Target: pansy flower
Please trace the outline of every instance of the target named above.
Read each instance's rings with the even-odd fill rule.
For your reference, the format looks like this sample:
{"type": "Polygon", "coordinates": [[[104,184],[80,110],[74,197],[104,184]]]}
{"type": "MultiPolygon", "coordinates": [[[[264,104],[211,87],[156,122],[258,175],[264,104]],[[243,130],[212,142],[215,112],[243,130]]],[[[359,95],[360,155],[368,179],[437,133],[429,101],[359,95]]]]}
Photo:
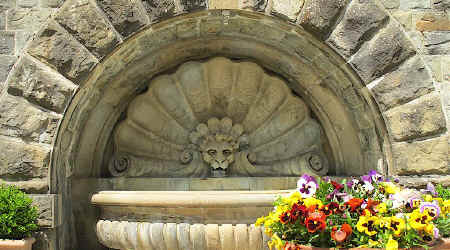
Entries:
{"type": "Polygon", "coordinates": [[[423,213],[425,212],[423,211],[427,211],[430,216],[434,218],[438,218],[440,214],[440,208],[437,202],[424,202],[420,204],[420,212],[423,213]]]}
{"type": "Polygon", "coordinates": [[[299,191],[302,197],[302,198],[306,198],[311,197],[316,193],[318,186],[317,182],[314,177],[313,177],[309,175],[305,174],[298,180],[297,185],[298,191],[299,191]]]}
{"type": "Polygon", "coordinates": [[[352,233],[352,229],[350,225],[348,224],[344,224],[339,228],[336,226],[333,227],[331,233],[331,238],[338,243],[341,243],[348,239],[352,233]]]}
{"type": "Polygon", "coordinates": [[[419,231],[424,229],[429,223],[429,222],[434,218],[430,216],[427,211],[425,211],[422,213],[418,210],[417,209],[412,212],[408,221],[410,226],[414,229],[419,231]]]}
{"type": "Polygon", "coordinates": [[[340,184],[334,181],[331,181],[331,183],[333,186],[335,190],[340,190],[344,188],[344,185],[342,184],[340,184]]]}
{"type": "Polygon", "coordinates": [[[379,225],[379,218],[375,216],[360,216],[357,225],[357,229],[359,232],[363,232],[370,236],[375,235],[377,232],[376,226],[379,225]]]}
{"type": "Polygon", "coordinates": [[[431,194],[432,196],[436,196],[437,194],[435,187],[432,183],[428,183],[427,186],[427,188],[425,189],[421,189],[420,191],[425,194],[431,194]]]}
{"type": "Polygon", "coordinates": [[[310,213],[308,217],[307,217],[305,221],[305,225],[309,233],[314,233],[318,231],[323,231],[326,227],[326,223],[325,218],[326,218],[325,214],[319,211],[315,211],[317,212],[310,213]]]}
{"type": "Polygon", "coordinates": [[[345,204],[349,206],[351,212],[355,212],[359,210],[360,210],[360,206],[362,205],[363,201],[362,199],[357,198],[353,198],[351,199],[345,203],[345,204]]]}
{"type": "Polygon", "coordinates": [[[301,249],[300,245],[295,245],[297,244],[287,242],[284,247],[283,250],[301,250],[301,249]]]}
{"type": "Polygon", "coordinates": [[[392,216],[389,220],[387,227],[393,231],[394,235],[398,237],[404,231],[406,227],[406,224],[404,219],[396,217],[397,216],[392,216]]]}
{"type": "Polygon", "coordinates": [[[308,213],[306,206],[305,206],[298,203],[294,204],[290,212],[290,221],[293,222],[297,221],[298,220],[302,223],[304,223],[304,220],[307,215],[307,211],[308,213]]]}

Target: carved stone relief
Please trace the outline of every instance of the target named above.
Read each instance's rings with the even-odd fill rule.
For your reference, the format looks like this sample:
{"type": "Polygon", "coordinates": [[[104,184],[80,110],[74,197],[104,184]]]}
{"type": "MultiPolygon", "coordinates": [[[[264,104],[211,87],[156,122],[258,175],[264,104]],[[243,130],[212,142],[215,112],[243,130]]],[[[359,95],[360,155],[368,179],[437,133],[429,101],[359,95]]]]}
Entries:
{"type": "Polygon", "coordinates": [[[205,62],[188,62],[181,65],[175,73],[160,76],[152,80],[147,91],[134,99],[128,107],[126,119],[118,124],[113,134],[114,154],[109,166],[111,174],[115,176],[188,177],[259,176],[297,176],[306,172],[325,174],[328,169],[328,162],[322,149],[323,139],[321,126],[310,116],[308,107],[299,97],[294,96],[283,80],[267,73],[257,64],[250,62],[235,62],[218,56],[205,62]]]}

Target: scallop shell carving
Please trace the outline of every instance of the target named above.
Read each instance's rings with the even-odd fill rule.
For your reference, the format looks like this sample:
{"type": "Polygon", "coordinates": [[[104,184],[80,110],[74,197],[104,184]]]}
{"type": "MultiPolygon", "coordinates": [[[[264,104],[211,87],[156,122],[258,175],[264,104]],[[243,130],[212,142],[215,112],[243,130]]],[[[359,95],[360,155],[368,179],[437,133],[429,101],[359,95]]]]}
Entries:
{"type": "Polygon", "coordinates": [[[135,176],[184,177],[207,176],[210,171],[202,156],[201,147],[192,140],[209,125],[218,127],[217,131],[213,129],[207,130],[215,136],[224,135],[245,142],[245,147],[241,145],[233,152],[235,159],[228,169],[229,175],[248,176],[264,176],[297,175],[306,171],[309,160],[302,159],[313,154],[320,157],[323,166],[317,170],[317,163],[313,171],[319,173],[326,173],[327,163],[321,148],[321,126],[310,117],[309,110],[303,100],[293,94],[282,79],[267,73],[257,64],[250,62],[235,62],[223,57],[217,57],[204,62],[193,61],[184,63],[172,74],[161,75],[151,81],[147,91],[134,99],[128,107],[126,119],[119,124],[114,132],[115,154],[128,155],[131,160],[131,165],[125,175],[135,176]]]}

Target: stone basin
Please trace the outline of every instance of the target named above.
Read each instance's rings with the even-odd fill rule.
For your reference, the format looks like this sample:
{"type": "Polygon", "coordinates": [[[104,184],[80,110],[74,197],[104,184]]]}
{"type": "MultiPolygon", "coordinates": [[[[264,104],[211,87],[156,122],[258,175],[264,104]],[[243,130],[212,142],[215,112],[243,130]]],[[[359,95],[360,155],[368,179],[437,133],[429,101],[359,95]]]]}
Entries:
{"type": "Polygon", "coordinates": [[[97,224],[97,236],[100,242],[109,248],[118,249],[191,249],[195,250],[208,249],[266,249],[266,238],[262,229],[253,225],[257,218],[266,214],[273,209],[273,201],[279,196],[288,195],[292,190],[266,191],[102,191],[92,196],[91,203],[99,207],[101,212],[100,219],[97,224]]]}

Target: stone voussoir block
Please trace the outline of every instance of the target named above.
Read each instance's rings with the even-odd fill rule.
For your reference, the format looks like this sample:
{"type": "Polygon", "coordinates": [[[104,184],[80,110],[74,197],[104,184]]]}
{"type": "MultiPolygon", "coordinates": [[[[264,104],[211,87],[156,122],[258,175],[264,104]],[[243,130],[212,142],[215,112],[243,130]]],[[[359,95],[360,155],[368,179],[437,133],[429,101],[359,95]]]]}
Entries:
{"type": "Polygon", "coordinates": [[[260,12],[264,12],[267,5],[268,0],[238,0],[239,4],[239,9],[247,9],[256,11],[260,12]]]}
{"type": "Polygon", "coordinates": [[[297,19],[301,11],[304,4],[304,0],[298,0],[294,1],[288,0],[278,0],[273,2],[272,14],[279,16],[284,17],[291,21],[295,22],[297,19]]]}
{"type": "Polygon", "coordinates": [[[394,165],[393,174],[398,175],[418,175],[433,174],[446,175],[450,174],[450,168],[448,154],[449,156],[449,139],[447,135],[423,141],[415,141],[411,143],[404,142],[400,143],[394,143],[392,146],[394,165]]]}
{"type": "Polygon", "coordinates": [[[14,64],[17,60],[17,58],[16,56],[4,55],[0,55],[0,82],[2,82],[6,80],[8,75],[14,64]]]}
{"type": "Polygon", "coordinates": [[[103,16],[103,15],[98,12],[96,7],[91,4],[89,0],[71,0],[63,5],[55,19],[63,27],[88,49],[99,58],[101,58],[109,53],[119,43],[119,39],[113,28],[108,23],[103,16]]]}
{"type": "Polygon", "coordinates": [[[19,8],[15,9],[12,9],[7,12],[7,24],[8,30],[21,30],[34,31],[38,30],[43,23],[47,21],[48,17],[52,14],[53,10],[49,8],[19,8]]]}
{"type": "Polygon", "coordinates": [[[48,170],[50,158],[50,149],[45,147],[27,144],[21,141],[11,140],[7,138],[2,138],[0,145],[0,178],[7,178],[10,180],[20,180],[18,181],[28,180],[34,178],[46,178],[48,175],[48,170]]]}
{"type": "Polygon", "coordinates": [[[342,55],[348,57],[355,53],[366,40],[372,36],[372,34],[382,27],[384,23],[388,20],[388,16],[386,12],[372,0],[367,0],[363,1],[352,1],[348,7],[346,12],[342,20],[335,28],[327,41],[333,47],[342,55]]]}
{"type": "Polygon", "coordinates": [[[27,52],[34,57],[56,69],[59,72],[67,78],[77,84],[81,83],[98,61],[88,50],[79,43],[68,33],[54,21],[50,21],[46,27],[38,33],[27,49],[27,52]]]}
{"type": "Polygon", "coordinates": [[[304,4],[303,8],[299,17],[297,23],[301,25],[306,29],[316,34],[322,39],[326,39],[331,32],[332,28],[339,18],[346,5],[348,4],[349,0],[306,0],[304,4]]]}
{"type": "Polygon", "coordinates": [[[76,88],[76,85],[75,85],[54,71],[36,62],[28,56],[23,56],[18,62],[14,72],[9,76],[8,93],[17,96],[22,96],[31,102],[53,111],[60,113],[64,111],[76,88]]]}
{"type": "Polygon", "coordinates": [[[147,24],[147,17],[145,11],[137,4],[135,0],[97,0],[98,5],[104,12],[114,27],[122,36],[127,37],[135,32],[147,24]]]}
{"type": "Polygon", "coordinates": [[[403,141],[438,134],[446,129],[445,118],[442,110],[440,96],[436,91],[432,93],[424,96],[412,102],[394,108],[384,113],[389,131],[395,141],[403,141]]]}
{"type": "Polygon", "coordinates": [[[22,98],[8,95],[4,95],[0,103],[0,135],[21,138],[26,141],[31,141],[50,144],[53,140],[60,120],[60,117],[37,108],[22,98]]]}
{"type": "Polygon", "coordinates": [[[15,51],[15,34],[14,32],[4,31],[0,31],[0,54],[5,55],[14,55],[15,51]]]}
{"type": "Polygon", "coordinates": [[[179,0],[179,1],[181,5],[181,9],[178,11],[184,12],[188,12],[206,9],[208,7],[207,4],[207,0],[179,0]]]}
{"type": "Polygon", "coordinates": [[[407,59],[416,53],[415,49],[413,45],[406,36],[398,24],[391,21],[386,27],[378,32],[370,41],[363,44],[358,52],[354,55],[350,61],[350,63],[355,69],[365,83],[367,84],[379,77],[391,71],[407,59]]]}
{"type": "Polygon", "coordinates": [[[166,19],[171,17],[175,14],[176,10],[176,6],[174,0],[142,0],[142,2],[147,12],[151,22],[154,23],[158,22],[161,20],[166,19]]]}
{"type": "Polygon", "coordinates": [[[434,90],[433,81],[432,77],[426,68],[424,63],[419,56],[415,56],[407,61],[395,71],[389,73],[372,88],[371,91],[380,107],[381,111],[385,111],[402,104],[406,103],[431,92],[434,90]]]}

